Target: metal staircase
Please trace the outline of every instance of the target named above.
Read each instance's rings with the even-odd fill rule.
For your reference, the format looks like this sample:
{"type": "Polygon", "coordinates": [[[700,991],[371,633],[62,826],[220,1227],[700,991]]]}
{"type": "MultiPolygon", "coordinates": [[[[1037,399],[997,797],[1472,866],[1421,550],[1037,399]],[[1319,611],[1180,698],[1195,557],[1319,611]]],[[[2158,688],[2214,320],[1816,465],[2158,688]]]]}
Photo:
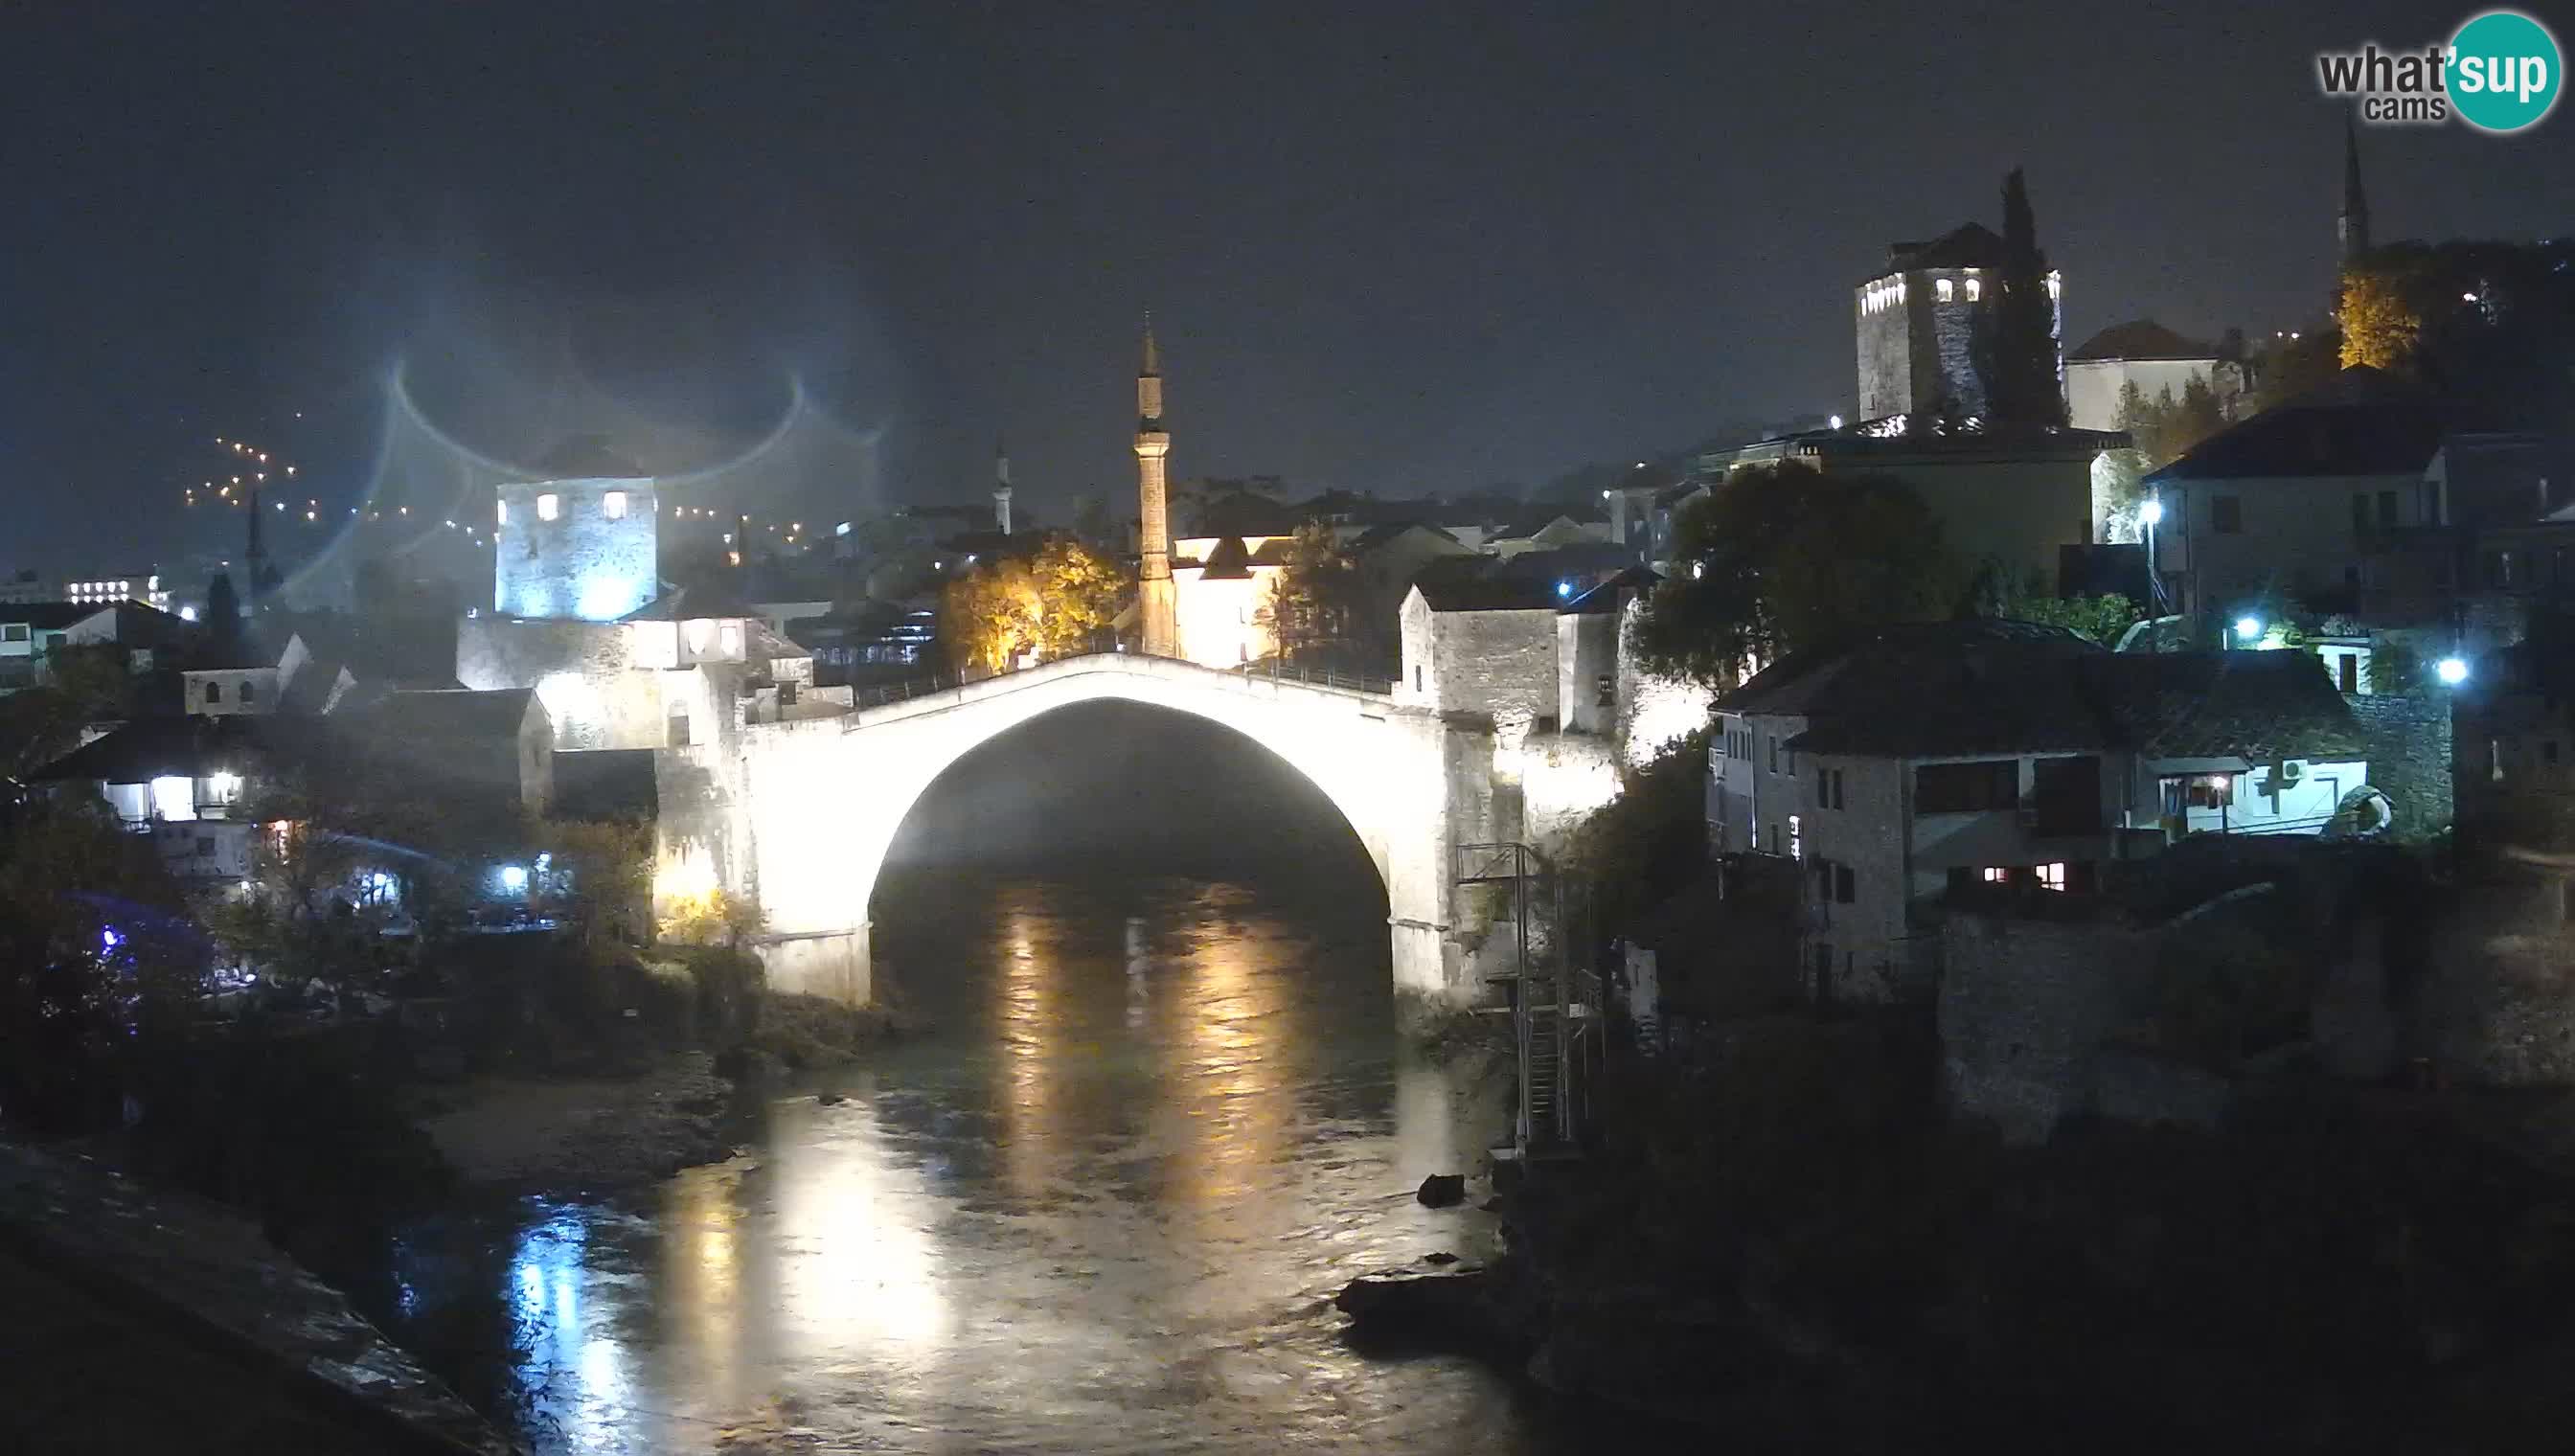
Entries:
{"type": "Polygon", "coordinates": [[[1509,1014],[1513,1024],[1518,1090],[1513,1146],[1505,1151],[1520,1161],[1577,1156],[1586,1113],[1588,1074],[1599,1052],[1597,977],[1568,965],[1568,947],[1574,939],[1565,909],[1561,882],[1531,845],[1513,841],[1456,845],[1453,857],[1453,882],[1506,886],[1513,938],[1510,970],[1488,974],[1486,981],[1501,988],[1506,1004],[1491,1009],[1509,1014]],[[1547,917],[1544,936],[1533,946],[1532,917],[1542,906],[1547,917]]]}

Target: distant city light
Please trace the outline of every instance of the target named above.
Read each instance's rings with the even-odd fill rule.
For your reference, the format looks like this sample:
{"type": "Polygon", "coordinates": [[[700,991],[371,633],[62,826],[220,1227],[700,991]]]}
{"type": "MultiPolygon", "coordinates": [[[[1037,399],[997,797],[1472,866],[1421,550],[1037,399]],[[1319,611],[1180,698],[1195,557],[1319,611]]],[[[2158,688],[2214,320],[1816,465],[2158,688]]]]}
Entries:
{"type": "Polygon", "coordinates": [[[2234,629],[2239,639],[2249,642],[2260,637],[2263,631],[2263,624],[2259,619],[2251,616],[2246,616],[2238,618],[2234,625],[2234,629]]]}
{"type": "Polygon", "coordinates": [[[2159,525],[2164,516],[2164,508],[2158,499],[2149,498],[2139,508],[2139,520],[2148,527],[2159,525]]]}
{"type": "Polygon", "coordinates": [[[2436,667],[2436,674],[2442,685],[2454,687],[2464,683],[2469,675],[2468,665],[2463,659],[2453,656],[2440,660],[2436,667]]]}

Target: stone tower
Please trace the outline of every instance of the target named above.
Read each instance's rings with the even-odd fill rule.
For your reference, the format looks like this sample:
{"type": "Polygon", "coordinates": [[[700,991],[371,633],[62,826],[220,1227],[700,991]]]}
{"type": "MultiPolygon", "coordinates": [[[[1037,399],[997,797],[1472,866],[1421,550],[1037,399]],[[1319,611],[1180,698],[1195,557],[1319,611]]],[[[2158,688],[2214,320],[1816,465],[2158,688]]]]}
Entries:
{"type": "Polygon", "coordinates": [[[495,613],[502,618],[613,622],[642,608],[661,594],[658,573],[658,502],[654,480],[595,437],[579,437],[561,445],[535,468],[545,479],[499,485],[495,526],[495,613]]]}
{"type": "Polygon", "coordinates": [[[2342,206],[2336,222],[2340,264],[2347,266],[2359,255],[2368,251],[2371,245],[2369,215],[2357,152],[2356,124],[2347,115],[2345,159],[2342,206]]]}
{"type": "MultiPolygon", "coordinates": [[[[1974,360],[1980,316],[1998,300],[2005,250],[2002,238],[1972,221],[1935,240],[1890,243],[1886,267],[1854,290],[1859,419],[1949,411],[1969,418],[1987,412],[1984,383],[1974,360]]],[[[2051,309],[2051,335],[2062,349],[2061,277],[2052,271],[2045,278],[2051,309]]]]}
{"type": "Polygon", "coordinates": [[[1149,656],[1177,657],[1180,653],[1176,586],[1171,571],[1166,462],[1171,442],[1163,421],[1163,386],[1158,347],[1149,315],[1144,328],[1142,365],[1138,379],[1138,422],[1134,445],[1139,463],[1140,548],[1140,610],[1142,651],[1149,656]]]}
{"type": "Polygon", "coordinates": [[[1009,458],[1003,443],[997,436],[996,448],[995,483],[993,489],[996,529],[999,534],[1006,537],[1012,534],[1012,517],[1011,506],[1013,495],[1009,458]]]}

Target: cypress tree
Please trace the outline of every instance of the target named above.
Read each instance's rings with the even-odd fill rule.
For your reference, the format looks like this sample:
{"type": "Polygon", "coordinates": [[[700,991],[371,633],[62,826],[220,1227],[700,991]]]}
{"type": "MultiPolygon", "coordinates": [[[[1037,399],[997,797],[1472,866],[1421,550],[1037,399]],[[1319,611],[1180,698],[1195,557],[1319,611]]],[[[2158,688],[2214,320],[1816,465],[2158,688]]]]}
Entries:
{"type": "Polygon", "coordinates": [[[2013,168],[2003,184],[2003,251],[1999,296],[1985,320],[1976,357],[1986,394],[1988,418],[2006,423],[2064,425],[2068,418],[2058,375],[2053,303],[2047,291],[2048,264],[2036,240],[2034,220],[2021,169],[2013,168]]]}

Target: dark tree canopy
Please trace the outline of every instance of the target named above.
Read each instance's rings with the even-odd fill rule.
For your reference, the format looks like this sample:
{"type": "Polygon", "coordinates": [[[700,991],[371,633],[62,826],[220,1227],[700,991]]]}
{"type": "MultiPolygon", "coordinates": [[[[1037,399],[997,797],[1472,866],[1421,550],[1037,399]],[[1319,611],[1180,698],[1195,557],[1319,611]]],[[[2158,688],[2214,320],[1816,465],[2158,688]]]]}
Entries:
{"type": "Polygon", "coordinates": [[[2068,413],[2058,372],[2054,306],[2047,289],[2048,264],[2036,240],[2035,222],[2020,168],[2007,174],[2002,192],[2004,253],[1996,301],[1980,318],[1973,354],[1985,390],[1987,415],[1992,420],[2021,424],[2064,425],[2068,413]]]}
{"type": "Polygon", "coordinates": [[[1674,574],[1652,594],[1636,642],[1649,667],[1715,685],[1731,683],[1748,658],[1766,661],[1890,623],[1944,619],[1959,602],[1964,575],[1943,541],[1940,525],[1911,486],[1888,476],[1827,474],[1791,464],[1736,471],[1684,511],[1675,525],[1674,574]]]}

